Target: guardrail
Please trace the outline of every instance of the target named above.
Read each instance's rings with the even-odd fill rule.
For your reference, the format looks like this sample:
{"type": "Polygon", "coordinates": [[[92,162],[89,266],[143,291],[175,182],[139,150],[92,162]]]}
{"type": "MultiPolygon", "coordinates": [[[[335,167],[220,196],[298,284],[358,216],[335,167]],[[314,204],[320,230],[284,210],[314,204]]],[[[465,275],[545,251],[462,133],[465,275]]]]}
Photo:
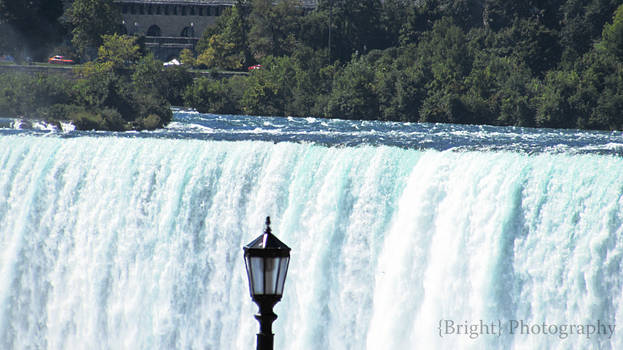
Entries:
{"type": "Polygon", "coordinates": [[[74,74],[73,65],[36,65],[38,64],[28,65],[2,64],[0,67],[0,73],[7,72],[13,72],[18,71],[32,74],[39,73],[57,74],[61,74],[69,76],[73,76],[74,74]]]}
{"type": "MultiPolygon", "coordinates": [[[[2,64],[0,67],[0,73],[17,71],[32,74],[40,73],[51,74],[61,74],[70,77],[75,77],[76,75],[73,68],[78,66],[66,65],[36,65],[38,64],[28,65],[2,64]]],[[[215,72],[203,71],[191,71],[191,73],[197,77],[203,76],[218,79],[234,76],[244,75],[248,75],[248,72],[226,71],[215,72]]]]}

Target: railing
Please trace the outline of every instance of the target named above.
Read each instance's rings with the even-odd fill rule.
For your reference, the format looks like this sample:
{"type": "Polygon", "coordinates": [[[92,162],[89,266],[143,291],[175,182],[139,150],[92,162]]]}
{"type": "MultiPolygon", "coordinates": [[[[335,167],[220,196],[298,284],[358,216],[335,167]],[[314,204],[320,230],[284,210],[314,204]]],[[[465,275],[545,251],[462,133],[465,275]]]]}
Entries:
{"type": "Polygon", "coordinates": [[[146,36],[145,39],[145,44],[154,46],[157,45],[161,46],[162,45],[184,45],[184,46],[188,45],[195,46],[200,39],[196,37],[180,37],[146,36]]]}

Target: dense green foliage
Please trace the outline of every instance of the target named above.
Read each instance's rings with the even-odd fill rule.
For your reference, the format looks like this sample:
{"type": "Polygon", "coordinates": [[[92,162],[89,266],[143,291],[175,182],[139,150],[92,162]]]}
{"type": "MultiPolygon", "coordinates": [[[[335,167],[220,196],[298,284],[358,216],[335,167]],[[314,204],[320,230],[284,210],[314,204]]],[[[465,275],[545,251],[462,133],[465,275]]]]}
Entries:
{"type": "Polygon", "coordinates": [[[77,59],[87,60],[94,59],[97,54],[97,49],[103,42],[102,35],[118,33],[122,30],[121,23],[121,15],[117,6],[110,0],[73,0],[68,8],[63,13],[63,0],[0,0],[0,55],[7,54],[14,56],[20,62],[25,60],[44,61],[53,54],[62,54],[77,59]]]}
{"type": "Polygon", "coordinates": [[[21,116],[33,119],[45,119],[51,121],[70,120],[78,129],[87,130],[93,129],[118,131],[134,129],[153,129],[162,127],[170,121],[172,116],[169,101],[181,101],[181,91],[191,83],[191,78],[186,71],[163,69],[162,62],[155,60],[151,54],[141,58],[135,37],[114,35],[103,36],[103,43],[99,50],[99,58],[76,69],[77,79],[54,75],[31,75],[23,73],[0,74],[0,111],[8,116],[21,116]]]}
{"type": "Polygon", "coordinates": [[[75,0],[63,16],[59,1],[30,1],[0,0],[0,54],[9,53],[24,57],[36,50],[40,56],[59,43],[63,30],[72,36],[65,41],[71,56],[87,62],[79,70],[78,79],[10,74],[0,75],[0,112],[55,120],[71,119],[81,128],[121,130],[160,127],[172,118],[168,105],[188,105],[202,112],[430,122],[439,122],[569,128],[623,129],[623,0],[421,0],[416,2],[409,0],[319,0],[316,9],[303,9],[296,0],[237,0],[237,5],[224,11],[214,26],[206,29],[194,52],[185,49],[180,56],[183,66],[163,69],[162,64],[138,46],[140,39],[117,35],[120,16],[111,0],[75,0]],[[217,74],[196,79],[186,69],[191,66],[216,70],[242,70],[259,63],[262,68],[220,80],[217,74]]]}
{"type": "Polygon", "coordinates": [[[69,120],[79,129],[118,130],[141,129],[152,129],[164,126],[172,119],[171,104],[183,105],[183,91],[192,83],[192,77],[186,69],[176,68],[164,69],[162,63],[144,52],[140,45],[140,38],[116,34],[120,29],[121,19],[119,10],[112,0],[74,0],[63,15],[61,1],[24,1],[0,0],[0,54],[14,54],[20,60],[32,55],[38,60],[46,60],[50,52],[61,53],[87,63],[75,69],[74,76],[16,73],[0,74],[0,113],[4,116],[18,116],[31,119],[44,119],[54,122],[69,120]],[[57,28],[62,28],[69,35],[64,37],[66,45],[53,48],[61,42],[63,32],[57,28]]]}
{"type": "Polygon", "coordinates": [[[30,57],[37,59],[43,59],[51,48],[61,42],[65,30],[58,20],[63,11],[62,0],[0,0],[0,54],[10,54],[20,60],[30,57]]]}
{"type": "Polygon", "coordinates": [[[226,12],[213,29],[206,32],[198,49],[199,57],[211,54],[214,59],[201,61],[206,67],[235,69],[259,62],[264,68],[252,71],[247,78],[238,77],[216,81],[205,79],[197,80],[185,96],[188,104],[203,112],[263,114],[297,116],[321,116],[335,118],[464,123],[568,128],[623,129],[623,9],[621,0],[549,0],[545,1],[459,0],[426,0],[416,2],[405,0],[364,0],[355,2],[342,0],[320,0],[318,8],[306,14],[291,1],[282,1],[273,6],[271,1],[255,0],[226,12]],[[221,49],[218,59],[210,52],[218,42],[221,49]]]}
{"type": "Polygon", "coordinates": [[[72,28],[72,37],[71,41],[78,56],[82,58],[94,58],[94,52],[103,42],[102,36],[108,34],[112,34],[120,30],[121,22],[121,14],[118,8],[113,4],[113,0],[74,0],[72,4],[68,9],[65,15],[72,28]]]}

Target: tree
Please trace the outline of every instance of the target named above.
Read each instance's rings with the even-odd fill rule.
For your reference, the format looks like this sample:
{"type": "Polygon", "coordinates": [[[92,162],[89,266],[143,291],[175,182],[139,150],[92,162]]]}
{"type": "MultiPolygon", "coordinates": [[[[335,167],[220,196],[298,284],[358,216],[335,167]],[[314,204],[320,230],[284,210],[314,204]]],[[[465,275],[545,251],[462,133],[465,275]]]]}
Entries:
{"type": "Polygon", "coordinates": [[[456,26],[451,18],[444,18],[434,23],[433,31],[425,32],[421,39],[417,49],[417,53],[420,58],[420,62],[430,73],[428,88],[434,90],[445,90],[449,92],[462,93],[464,88],[463,83],[463,79],[471,71],[472,57],[468,49],[467,40],[466,36],[460,27],[456,26]]]}
{"type": "Polygon", "coordinates": [[[18,0],[0,0],[0,46],[0,52],[10,53],[21,59],[27,56],[31,56],[35,59],[40,60],[47,56],[52,47],[60,42],[65,31],[58,20],[63,11],[62,0],[32,0],[28,1],[18,0]]]}
{"type": "Polygon", "coordinates": [[[537,76],[542,77],[544,73],[556,67],[559,63],[562,52],[562,48],[559,43],[557,33],[547,28],[536,20],[523,19],[516,20],[509,26],[492,35],[493,41],[491,45],[496,54],[503,57],[510,56],[517,58],[519,62],[525,63],[532,71],[537,76]]]}
{"type": "Polygon", "coordinates": [[[243,59],[244,57],[242,52],[236,49],[236,43],[228,42],[224,35],[216,34],[210,37],[208,41],[208,47],[197,56],[196,64],[200,66],[205,66],[209,68],[217,68],[229,70],[241,69],[243,65],[243,59]]]}
{"type": "Polygon", "coordinates": [[[591,129],[620,130],[623,126],[623,119],[620,112],[623,106],[621,103],[623,95],[623,63],[614,55],[598,50],[593,50],[582,57],[577,66],[580,71],[580,80],[575,95],[570,99],[578,111],[577,127],[591,129]]]}
{"type": "MultiPolygon", "coordinates": [[[[103,61],[101,62],[89,62],[79,68],[80,78],[75,86],[77,98],[77,104],[84,106],[93,111],[100,111],[104,109],[113,109],[117,111],[125,121],[133,121],[138,117],[132,95],[132,89],[126,76],[117,70],[112,61],[103,61]]],[[[114,130],[123,130],[124,126],[115,124],[114,130]]]]}
{"type": "Polygon", "coordinates": [[[137,37],[125,35],[112,34],[114,35],[103,35],[102,38],[103,43],[98,50],[98,60],[102,62],[111,62],[116,69],[127,67],[136,63],[140,57],[140,48],[136,41],[137,41],[137,37]]]}
{"type": "Polygon", "coordinates": [[[612,15],[616,9],[620,4],[620,0],[567,0],[560,8],[562,25],[560,31],[560,41],[564,49],[562,60],[565,65],[569,68],[586,53],[591,50],[594,42],[601,34],[605,23],[612,19],[612,15]]]}
{"type": "Polygon", "coordinates": [[[492,54],[488,56],[481,56],[474,62],[472,70],[465,80],[465,85],[469,88],[464,99],[470,111],[471,109],[476,114],[478,123],[497,125],[534,126],[535,107],[534,98],[536,93],[533,89],[533,82],[531,72],[517,59],[513,57],[499,57],[492,54]]]}
{"type": "Polygon", "coordinates": [[[540,127],[571,128],[576,126],[579,111],[573,102],[574,95],[577,95],[577,88],[580,79],[577,73],[572,71],[559,70],[561,71],[551,71],[545,77],[541,91],[537,98],[536,125],[540,127]]]}
{"type": "Polygon", "coordinates": [[[333,90],[330,96],[327,107],[329,116],[335,118],[354,119],[371,120],[379,118],[379,104],[374,85],[375,74],[374,69],[367,64],[363,58],[354,57],[353,59],[336,77],[333,84],[333,90]]]}
{"type": "Polygon", "coordinates": [[[73,27],[72,34],[73,36],[71,41],[81,58],[93,58],[95,50],[103,43],[102,36],[106,34],[112,34],[120,30],[121,22],[121,15],[118,9],[115,5],[112,0],[75,0],[65,13],[68,21],[73,27]]]}
{"type": "Polygon", "coordinates": [[[424,23],[432,23],[444,17],[451,17],[463,30],[467,31],[473,27],[481,26],[484,6],[487,0],[420,0],[417,6],[417,10],[424,23]]]}
{"type": "Polygon", "coordinates": [[[185,65],[192,67],[196,66],[196,59],[191,49],[185,48],[180,53],[180,62],[185,65]]]}
{"type": "Polygon", "coordinates": [[[20,72],[13,72],[0,74],[0,109],[2,116],[9,117],[13,117],[18,116],[26,118],[45,118],[49,115],[48,110],[53,106],[57,104],[64,104],[68,103],[72,100],[71,85],[69,80],[63,77],[57,75],[39,74],[31,74],[20,72]]]}
{"type": "Polygon", "coordinates": [[[293,111],[288,108],[294,96],[294,88],[297,84],[297,72],[295,68],[295,63],[293,59],[285,56],[279,57],[268,56],[263,59],[262,63],[265,68],[253,71],[247,80],[246,87],[242,99],[242,103],[245,113],[257,115],[265,115],[286,116],[295,114],[299,111],[293,111]]]}
{"type": "Polygon", "coordinates": [[[329,24],[330,20],[328,11],[313,10],[301,18],[299,36],[298,38],[302,46],[308,47],[314,50],[323,50],[327,51],[328,46],[329,24]]]}
{"type": "Polygon", "coordinates": [[[400,36],[402,28],[407,22],[407,18],[409,14],[409,10],[413,7],[413,3],[408,0],[386,0],[383,4],[380,17],[382,29],[387,45],[394,47],[400,45],[400,36]]]}
{"type": "Polygon", "coordinates": [[[249,64],[248,55],[249,50],[246,40],[246,21],[243,14],[245,10],[236,6],[226,9],[222,15],[218,19],[214,29],[205,31],[197,46],[198,56],[195,65],[203,65],[209,68],[234,69],[239,69],[249,64]]]}
{"type": "Polygon", "coordinates": [[[420,121],[425,122],[431,122],[454,123],[462,124],[467,123],[473,123],[474,117],[472,112],[465,103],[459,94],[453,92],[449,92],[438,90],[436,90],[431,92],[423,102],[422,106],[419,111],[420,115],[420,121]]]}
{"type": "Polygon", "coordinates": [[[603,48],[623,61],[623,4],[617,8],[614,14],[612,23],[606,23],[603,29],[602,34],[602,42],[601,44],[603,48]]]}
{"type": "Polygon", "coordinates": [[[406,48],[392,48],[381,51],[376,49],[365,56],[365,63],[374,69],[374,92],[379,104],[379,119],[384,120],[407,121],[418,121],[418,111],[425,96],[425,81],[422,67],[416,63],[416,55],[414,47],[406,48]]]}
{"type": "Polygon", "coordinates": [[[296,83],[294,87],[293,100],[289,104],[288,110],[292,115],[305,116],[313,116],[326,115],[326,108],[331,91],[334,78],[338,69],[338,63],[327,65],[328,59],[328,50],[315,50],[304,46],[299,48],[293,56],[296,75],[296,83]]]}
{"type": "Polygon", "coordinates": [[[205,77],[201,77],[195,81],[191,87],[185,93],[185,99],[186,103],[196,108],[199,112],[204,113],[233,114],[241,113],[242,111],[239,106],[243,87],[235,85],[241,82],[240,77],[234,77],[226,79],[210,79],[205,77]]]}
{"type": "Polygon", "coordinates": [[[296,47],[296,38],[300,30],[300,23],[303,13],[299,3],[295,0],[283,0],[274,5],[272,0],[254,0],[252,10],[250,14],[250,29],[249,38],[251,51],[257,60],[269,55],[278,56],[289,55],[293,53],[296,47]]]}
{"type": "Polygon", "coordinates": [[[349,60],[352,54],[356,52],[363,54],[374,49],[380,49],[387,48],[390,43],[385,41],[381,18],[382,8],[381,0],[363,0],[359,1],[341,0],[323,0],[318,2],[318,11],[328,12],[332,12],[332,43],[331,47],[332,57],[344,61],[349,60]]]}
{"type": "Polygon", "coordinates": [[[507,26],[512,23],[514,19],[524,18],[527,17],[530,10],[530,5],[528,0],[509,1],[499,0],[485,0],[483,15],[483,22],[486,27],[491,29],[497,31],[507,26]]]}
{"type": "MultiPolygon", "coordinates": [[[[69,115],[79,128],[112,130],[151,129],[163,126],[171,120],[172,116],[170,105],[165,96],[169,91],[169,85],[175,80],[173,76],[166,76],[163,71],[162,63],[154,59],[153,55],[149,55],[132,66],[136,68],[132,76],[127,65],[137,59],[138,45],[134,43],[135,38],[116,35],[104,36],[104,43],[100,48],[101,57],[96,61],[88,62],[77,69],[79,77],[74,87],[76,97],[75,104],[83,108],[69,115]]],[[[183,91],[187,85],[174,87],[183,91]]],[[[190,84],[190,77],[186,84],[190,84]]]]}

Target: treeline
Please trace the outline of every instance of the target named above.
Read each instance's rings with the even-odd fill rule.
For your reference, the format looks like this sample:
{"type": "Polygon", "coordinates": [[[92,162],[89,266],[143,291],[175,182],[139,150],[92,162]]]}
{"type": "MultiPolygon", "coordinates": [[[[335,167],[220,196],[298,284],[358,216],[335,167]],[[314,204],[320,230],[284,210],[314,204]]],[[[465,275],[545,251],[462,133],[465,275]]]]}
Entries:
{"type": "Polygon", "coordinates": [[[570,128],[623,129],[623,11],[620,0],[529,0],[513,1],[491,0],[387,0],[382,3],[377,0],[321,0],[315,10],[305,13],[295,0],[283,0],[274,5],[271,0],[257,0],[249,2],[242,1],[222,16],[215,27],[205,32],[195,54],[185,52],[184,63],[216,69],[237,69],[260,62],[264,69],[253,70],[249,77],[234,77],[222,80],[198,79],[186,93],[186,103],[203,112],[295,116],[321,116],[333,118],[462,123],[570,128]]]}
{"type": "Polygon", "coordinates": [[[29,61],[44,61],[53,54],[67,56],[75,61],[84,62],[93,60],[97,57],[98,49],[103,43],[103,35],[121,34],[123,32],[121,12],[113,0],[73,0],[69,1],[61,0],[0,0],[0,54],[7,54],[13,56],[18,62],[29,61]],[[64,2],[70,6],[64,8],[64,2]]]}
{"type": "Polygon", "coordinates": [[[34,119],[44,119],[51,122],[70,121],[80,130],[137,130],[161,128],[172,119],[170,104],[183,104],[181,91],[192,83],[192,75],[184,69],[163,69],[162,62],[155,60],[153,55],[147,55],[140,38],[117,34],[121,31],[121,14],[112,0],[74,0],[64,12],[62,0],[0,0],[0,54],[9,54],[21,61],[33,60],[38,61],[46,60],[52,54],[62,54],[84,64],[75,69],[75,77],[42,74],[12,73],[0,74],[0,116],[20,117],[34,119]]]}
{"type": "Polygon", "coordinates": [[[112,130],[116,131],[153,129],[160,128],[169,123],[172,117],[170,103],[183,104],[182,91],[192,83],[192,75],[185,69],[178,67],[163,69],[162,62],[155,60],[152,54],[145,55],[141,52],[136,37],[113,35],[102,36],[103,43],[98,50],[98,58],[75,69],[75,78],[54,74],[0,73],[0,115],[33,119],[43,119],[53,122],[70,121],[80,130],[112,130]]]}
{"type": "MultiPolygon", "coordinates": [[[[111,0],[75,0],[62,17],[58,0],[0,0],[0,33],[16,33],[15,38],[29,38],[50,31],[49,42],[85,63],[77,80],[67,81],[57,77],[0,75],[0,110],[19,115],[72,120],[81,128],[122,130],[161,127],[171,119],[169,104],[195,107],[199,112],[387,120],[623,130],[623,0],[383,0],[319,0],[315,10],[304,9],[298,0],[240,0],[203,34],[195,52],[186,50],[181,53],[182,68],[166,69],[140,46],[141,39],[117,35],[120,16],[111,0]],[[192,78],[188,67],[216,70],[243,70],[258,63],[262,66],[245,75],[222,79],[192,78]],[[46,20],[28,28],[39,16],[46,20]]],[[[35,50],[37,40],[7,45],[8,35],[0,35],[0,50],[20,48],[35,50]]]]}

